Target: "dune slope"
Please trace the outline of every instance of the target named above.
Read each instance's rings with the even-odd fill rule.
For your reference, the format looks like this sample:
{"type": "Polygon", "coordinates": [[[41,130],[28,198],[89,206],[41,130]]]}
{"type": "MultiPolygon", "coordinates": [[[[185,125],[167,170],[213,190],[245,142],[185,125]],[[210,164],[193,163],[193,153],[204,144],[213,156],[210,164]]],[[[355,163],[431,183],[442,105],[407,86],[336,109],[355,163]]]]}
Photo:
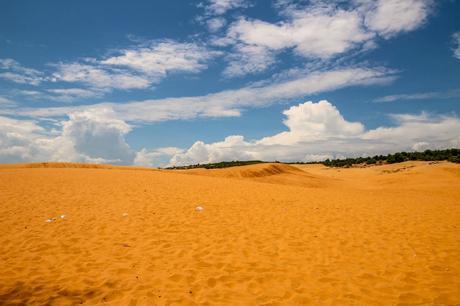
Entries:
{"type": "Polygon", "coordinates": [[[0,168],[0,305],[336,305],[457,305],[460,300],[460,166],[448,163],[431,164],[419,162],[359,169],[330,169],[320,166],[257,165],[219,170],[151,171],[112,167],[86,168],[6,166],[0,168]],[[194,209],[198,206],[205,208],[200,213],[194,209]]]}
{"type": "Polygon", "coordinates": [[[330,183],[334,180],[329,177],[319,174],[314,175],[309,173],[308,169],[304,169],[290,165],[274,163],[266,163],[260,164],[220,169],[206,169],[202,168],[198,169],[187,170],[183,172],[187,174],[209,176],[214,177],[243,179],[260,182],[294,186],[313,187],[321,187],[328,183],[330,183]]]}

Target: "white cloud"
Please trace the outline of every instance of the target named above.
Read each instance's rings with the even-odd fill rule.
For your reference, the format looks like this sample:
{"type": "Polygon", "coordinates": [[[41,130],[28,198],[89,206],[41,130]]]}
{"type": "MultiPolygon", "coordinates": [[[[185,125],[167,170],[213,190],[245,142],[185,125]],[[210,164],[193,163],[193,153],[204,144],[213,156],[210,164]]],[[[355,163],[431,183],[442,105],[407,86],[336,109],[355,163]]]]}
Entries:
{"type": "Polygon", "coordinates": [[[340,158],[344,158],[342,157],[337,157],[340,155],[336,155],[324,154],[306,154],[304,158],[302,159],[303,161],[314,162],[319,162],[324,161],[328,159],[340,158]]]}
{"type": "MultiPolygon", "coordinates": [[[[148,88],[164,79],[170,73],[178,72],[197,73],[207,68],[208,62],[213,58],[220,55],[220,51],[214,51],[195,43],[181,43],[170,40],[143,42],[129,48],[118,50],[115,55],[104,58],[89,58],[79,62],[61,63],[52,65],[56,70],[52,75],[51,80],[64,82],[84,84],[94,92],[97,88],[100,94],[101,90],[108,91],[115,89],[124,90],[148,88]]],[[[64,95],[68,98],[73,95],[64,95]]]]}
{"type": "Polygon", "coordinates": [[[207,27],[210,32],[215,32],[219,30],[225,26],[226,24],[227,23],[225,18],[221,17],[217,17],[209,19],[206,22],[207,27]]]}
{"type": "Polygon", "coordinates": [[[288,132],[283,132],[279,134],[261,139],[258,143],[265,145],[288,145],[298,143],[304,141],[309,141],[322,140],[326,138],[350,138],[362,134],[364,130],[364,126],[358,122],[349,122],[345,120],[336,108],[327,101],[324,100],[317,103],[310,102],[306,102],[297,106],[293,106],[282,113],[287,117],[283,122],[288,128],[288,132]]]}
{"type": "Polygon", "coordinates": [[[90,87],[109,90],[114,88],[117,89],[141,89],[149,87],[151,82],[146,77],[135,75],[129,72],[118,70],[111,70],[99,66],[86,63],[62,63],[57,65],[56,64],[57,71],[53,75],[54,81],[61,81],[73,83],[73,82],[85,84],[90,87]]]}
{"type": "Polygon", "coordinates": [[[365,140],[376,142],[376,146],[381,147],[385,147],[388,151],[393,146],[393,150],[400,150],[410,148],[418,143],[423,142],[427,143],[426,147],[438,148],[455,147],[460,139],[460,121],[457,117],[449,116],[434,116],[427,114],[423,114],[419,116],[398,116],[397,121],[398,125],[394,127],[380,127],[365,133],[362,138],[365,140]]]}
{"type": "Polygon", "coordinates": [[[131,130],[130,126],[123,121],[116,118],[114,113],[109,108],[90,110],[70,114],[68,119],[60,122],[58,127],[45,129],[32,120],[19,120],[0,116],[0,162],[62,161],[109,163],[132,164],[135,154],[126,142],[123,136],[131,130]]]}
{"type": "Polygon", "coordinates": [[[455,46],[453,50],[454,54],[454,58],[455,57],[458,59],[460,59],[460,32],[457,32],[452,35],[452,38],[455,46]]]}
{"type": "Polygon", "coordinates": [[[202,3],[201,5],[205,7],[207,14],[214,15],[221,15],[226,13],[227,11],[238,8],[245,8],[249,6],[249,1],[247,0],[207,0],[206,3],[202,3]]]}
{"type": "Polygon", "coordinates": [[[249,160],[258,159],[258,155],[257,152],[252,152],[251,148],[251,144],[245,141],[243,136],[235,136],[227,136],[223,141],[210,144],[205,144],[204,142],[200,141],[195,142],[188,150],[182,153],[175,154],[170,161],[170,165],[186,165],[210,162],[210,163],[214,162],[238,160],[249,160]]]}
{"type": "Polygon", "coordinates": [[[254,45],[248,45],[240,44],[235,47],[236,52],[231,54],[227,56],[228,66],[223,70],[223,75],[229,77],[233,77],[256,73],[264,71],[269,67],[275,64],[275,53],[269,49],[265,47],[254,45]]]}
{"type": "Polygon", "coordinates": [[[134,157],[134,153],[124,139],[124,135],[130,132],[131,128],[127,123],[117,118],[114,112],[110,108],[94,110],[90,110],[69,114],[69,120],[63,123],[63,128],[62,137],[71,141],[75,149],[80,154],[92,158],[101,158],[107,161],[126,164],[131,163],[134,157]]]}
{"type": "Polygon", "coordinates": [[[16,120],[11,118],[0,116],[0,162],[6,163],[11,162],[18,162],[26,160],[33,160],[40,159],[41,153],[37,143],[45,130],[33,121],[29,120],[16,120]]]}
{"type": "Polygon", "coordinates": [[[171,157],[182,152],[182,149],[174,147],[166,147],[158,149],[150,150],[144,148],[137,152],[134,160],[134,164],[139,166],[152,167],[162,167],[168,165],[171,157]]]}
{"type": "Polygon", "coordinates": [[[5,97],[0,96],[0,108],[5,107],[9,107],[16,106],[16,103],[13,101],[5,97]]]}
{"type": "Polygon", "coordinates": [[[71,102],[80,99],[98,98],[103,97],[104,91],[96,88],[89,89],[81,88],[52,88],[50,89],[46,89],[42,91],[32,90],[13,90],[9,93],[12,95],[26,97],[27,99],[31,99],[43,101],[71,102]]]}
{"type": "Polygon", "coordinates": [[[424,23],[432,9],[433,4],[431,0],[379,0],[377,1],[363,1],[366,12],[365,22],[369,29],[374,31],[386,38],[391,37],[401,32],[407,32],[416,29],[424,23]]]}
{"type": "Polygon", "coordinates": [[[372,34],[366,32],[362,27],[360,15],[357,12],[338,9],[320,7],[305,11],[299,11],[294,13],[287,22],[274,24],[258,20],[250,20],[242,19],[232,24],[228,31],[226,38],[229,42],[260,46],[268,48],[272,50],[280,50],[288,48],[293,48],[299,54],[306,57],[312,57],[327,58],[344,52],[372,38],[372,34]]]}
{"type": "Polygon", "coordinates": [[[428,149],[429,149],[429,145],[431,145],[427,142],[419,142],[415,143],[412,147],[413,152],[414,151],[418,151],[419,152],[424,151],[428,149]]]}
{"type": "Polygon", "coordinates": [[[54,122],[54,126],[45,128],[30,120],[21,120],[0,116],[0,163],[49,161],[70,162],[106,163],[119,164],[132,164],[144,166],[160,166],[168,164],[170,157],[183,151],[179,148],[169,147],[152,150],[143,149],[137,152],[131,149],[124,138],[131,130],[131,126],[116,117],[115,113],[109,107],[101,107],[72,113],[64,120],[54,122]]]}
{"type": "Polygon", "coordinates": [[[103,91],[94,90],[79,88],[61,88],[57,89],[49,89],[46,91],[52,95],[47,95],[47,98],[58,101],[65,102],[69,102],[73,101],[77,99],[83,99],[99,97],[103,95],[103,91]]]}
{"type": "Polygon", "coordinates": [[[53,94],[49,96],[39,92],[38,96],[46,97],[55,100],[60,97],[63,101],[70,101],[78,98],[99,97],[105,92],[109,92],[114,89],[122,90],[145,89],[157,84],[171,73],[183,72],[190,73],[197,73],[207,68],[209,61],[223,53],[219,51],[211,50],[204,46],[196,43],[182,43],[171,40],[161,41],[143,41],[129,48],[118,50],[113,56],[102,58],[86,58],[79,61],[49,64],[50,70],[47,75],[43,72],[23,66],[13,59],[0,59],[0,78],[19,83],[25,84],[38,85],[44,81],[74,83],[83,85],[87,88],[52,89],[47,92],[53,94]]]}
{"type": "Polygon", "coordinates": [[[7,57],[6,59],[0,59],[0,71],[5,71],[0,73],[0,78],[1,78],[17,83],[24,84],[28,84],[37,86],[43,81],[45,80],[43,73],[37,70],[30,68],[25,67],[21,65],[16,61],[7,57]]]}
{"type": "Polygon", "coordinates": [[[242,136],[235,135],[226,138],[221,142],[207,144],[201,141],[197,141],[186,151],[176,154],[171,158],[170,165],[182,165],[223,161],[251,159],[291,161],[316,161],[328,158],[337,158],[381,154],[402,151],[422,150],[428,148],[437,149],[455,147],[460,144],[460,119],[452,116],[435,116],[425,113],[418,115],[397,115],[393,116],[396,125],[392,127],[380,127],[367,131],[361,123],[347,121],[333,105],[326,101],[321,101],[317,103],[307,102],[290,108],[283,113],[287,118],[283,121],[288,130],[275,135],[266,137],[259,140],[248,141],[242,136]]]}
{"type": "Polygon", "coordinates": [[[301,161],[316,161],[328,158],[338,158],[389,153],[399,151],[404,151],[458,147],[460,143],[460,118],[453,116],[436,116],[428,113],[414,114],[393,114],[394,125],[367,130],[362,123],[349,121],[340,114],[336,107],[325,100],[317,103],[307,102],[291,107],[282,113],[287,117],[283,122],[288,130],[257,140],[247,140],[241,135],[228,136],[223,141],[212,143],[197,141],[187,150],[173,147],[153,149],[143,149],[137,152],[131,149],[124,138],[131,130],[131,126],[117,117],[110,107],[102,106],[73,113],[53,127],[45,128],[30,120],[19,120],[0,116],[0,162],[63,161],[133,164],[147,166],[181,165],[224,161],[257,159],[262,160],[301,161]]]}
{"type": "Polygon", "coordinates": [[[101,61],[101,64],[125,67],[132,69],[145,74],[153,78],[154,80],[163,78],[170,72],[188,72],[195,73],[207,68],[207,62],[220,53],[215,51],[211,51],[204,47],[193,43],[181,43],[169,40],[165,41],[150,43],[145,46],[141,46],[136,48],[121,50],[121,55],[110,57],[101,61]]]}
{"type": "MultiPolygon", "coordinates": [[[[392,72],[385,69],[355,68],[344,68],[330,71],[320,71],[303,75],[297,74],[297,78],[250,86],[234,90],[227,90],[203,96],[191,97],[171,98],[130,102],[122,104],[114,103],[105,103],[93,105],[90,107],[112,107],[119,118],[129,122],[151,122],[209,117],[220,117],[239,116],[242,110],[249,108],[263,107],[279,102],[349,86],[380,84],[391,82],[395,77],[392,72]]],[[[17,110],[17,114],[36,117],[51,117],[64,116],[69,113],[86,109],[89,106],[80,106],[76,107],[32,108],[17,110]]]]}
{"type": "Polygon", "coordinates": [[[42,92],[34,90],[19,90],[15,92],[23,96],[30,97],[34,98],[39,96],[42,95],[42,92]]]}
{"type": "Polygon", "coordinates": [[[404,94],[390,95],[378,98],[373,101],[375,102],[390,102],[406,100],[415,100],[438,99],[447,99],[460,97],[460,90],[456,89],[455,90],[451,90],[440,92],[426,92],[420,93],[404,94]]]}
{"type": "MultiPolygon", "coordinates": [[[[242,18],[230,25],[225,36],[212,40],[216,46],[233,46],[235,52],[228,58],[229,64],[228,70],[235,70],[239,73],[227,73],[227,77],[260,72],[271,65],[260,66],[270,53],[272,57],[278,53],[291,50],[296,54],[309,59],[329,60],[353,50],[365,51],[376,47],[376,40],[378,36],[388,39],[399,33],[411,31],[421,26],[426,20],[432,9],[432,0],[386,0],[372,1],[356,0],[346,6],[336,1],[316,1],[306,2],[278,1],[276,7],[284,18],[281,22],[273,23],[260,20],[253,20],[242,18]],[[258,67],[255,69],[234,69],[238,58],[244,59],[241,68],[246,65],[258,67]],[[247,52],[258,49],[259,52],[247,52]]],[[[273,58],[270,63],[274,62],[273,58]]]]}
{"type": "Polygon", "coordinates": [[[105,94],[106,90],[99,88],[51,88],[49,89],[43,89],[43,91],[33,90],[12,90],[10,93],[11,95],[25,97],[29,100],[31,99],[35,100],[44,101],[71,102],[81,99],[97,98],[101,98],[105,94]]]}
{"type": "Polygon", "coordinates": [[[339,9],[331,7],[318,6],[305,10],[291,11],[287,21],[276,23],[271,23],[259,20],[253,20],[241,19],[230,26],[225,37],[213,41],[217,45],[234,45],[234,54],[228,58],[230,64],[226,71],[228,76],[237,76],[246,73],[255,73],[263,71],[273,63],[275,54],[292,48],[298,55],[308,58],[314,58],[327,59],[360,46],[373,38],[373,34],[365,31],[362,24],[362,18],[358,12],[339,9]],[[234,68],[240,58],[244,60],[238,65],[244,68],[238,70],[234,68]],[[230,69],[239,73],[228,73],[230,69]],[[243,69],[247,66],[257,69],[243,69]]]}

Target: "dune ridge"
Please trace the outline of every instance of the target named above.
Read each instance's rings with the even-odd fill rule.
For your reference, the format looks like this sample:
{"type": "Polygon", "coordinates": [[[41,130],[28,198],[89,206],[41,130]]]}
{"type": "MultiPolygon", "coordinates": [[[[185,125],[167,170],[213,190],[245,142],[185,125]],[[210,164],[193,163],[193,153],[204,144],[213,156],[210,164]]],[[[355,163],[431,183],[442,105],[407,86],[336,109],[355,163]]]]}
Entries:
{"type": "Polygon", "coordinates": [[[157,168],[137,167],[129,166],[125,166],[106,164],[77,163],[65,162],[39,162],[35,163],[28,163],[6,164],[0,164],[0,169],[12,169],[35,168],[66,168],[89,169],[103,169],[107,170],[110,169],[125,170],[123,169],[130,170],[147,170],[145,171],[154,170],[158,170],[157,168]]]}
{"type": "Polygon", "coordinates": [[[202,168],[187,170],[182,173],[188,174],[234,179],[250,180],[258,182],[282,185],[309,187],[319,188],[327,185],[333,183],[333,179],[320,174],[313,175],[307,170],[287,164],[275,163],[263,163],[254,165],[233,167],[221,169],[204,169],[202,168]]]}
{"type": "Polygon", "coordinates": [[[254,178],[270,176],[274,175],[287,174],[306,174],[306,172],[300,169],[287,164],[273,163],[260,163],[260,164],[244,166],[238,166],[226,168],[218,169],[208,169],[200,168],[188,170],[180,170],[188,174],[195,174],[211,176],[219,177],[236,178],[254,178]]]}
{"type": "Polygon", "coordinates": [[[140,171],[108,166],[61,168],[62,164],[48,164],[44,167],[0,168],[0,305],[341,305],[456,305],[460,299],[460,165],[448,163],[411,162],[365,168],[333,169],[318,165],[292,165],[266,164],[214,170],[168,170],[140,171]],[[203,211],[195,211],[197,206],[203,206],[203,211]]]}

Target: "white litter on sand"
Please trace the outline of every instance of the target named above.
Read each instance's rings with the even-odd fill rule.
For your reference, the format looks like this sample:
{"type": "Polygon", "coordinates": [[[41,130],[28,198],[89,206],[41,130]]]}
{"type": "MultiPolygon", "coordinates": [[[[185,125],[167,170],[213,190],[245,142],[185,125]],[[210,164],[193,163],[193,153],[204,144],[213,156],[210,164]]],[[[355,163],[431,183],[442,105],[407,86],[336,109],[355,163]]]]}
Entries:
{"type": "MultiPolygon", "coordinates": [[[[54,218],[50,218],[44,221],[47,223],[51,223],[54,222],[58,220],[58,218],[56,218],[52,217],[54,218]]],[[[60,215],[59,219],[60,218],[61,219],[65,219],[66,217],[66,215],[60,215]]]]}
{"type": "Polygon", "coordinates": [[[200,212],[204,210],[205,209],[201,206],[198,206],[194,209],[198,212],[200,212]]]}

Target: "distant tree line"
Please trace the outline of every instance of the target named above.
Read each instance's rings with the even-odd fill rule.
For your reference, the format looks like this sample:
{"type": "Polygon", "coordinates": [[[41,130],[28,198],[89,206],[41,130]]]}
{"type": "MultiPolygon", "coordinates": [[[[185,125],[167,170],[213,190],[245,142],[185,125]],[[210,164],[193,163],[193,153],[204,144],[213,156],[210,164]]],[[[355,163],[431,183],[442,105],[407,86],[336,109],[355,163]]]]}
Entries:
{"type": "Polygon", "coordinates": [[[321,163],[330,167],[350,167],[354,165],[361,164],[369,165],[376,164],[382,164],[386,163],[390,164],[408,161],[448,161],[456,163],[460,163],[460,149],[448,149],[444,150],[426,150],[422,152],[401,152],[385,155],[377,155],[370,157],[364,157],[340,159],[336,159],[332,160],[328,159],[321,163]]]}
{"type": "MultiPolygon", "coordinates": [[[[294,164],[322,164],[331,167],[350,167],[354,165],[392,164],[408,161],[448,161],[456,163],[460,163],[460,149],[448,149],[444,150],[427,150],[423,152],[401,152],[385,155],[377,155],[369,157],[364,157],[327,160],[320,162],[294,162],[294,164]]],[[[248,161],[226,161],[217,163],[197,164],[185,166],[179,166],[169,167],[165,169],[192,169],[196,168],[215,169],[256,164],[261,163],[267,163],[267,161],[253,160],[248,161]]],[[[279,163],[279,161],[275,161],[271,163],[279,163]]]]}
{"type": "Polygon", "coordinates": [[[201,164],[197,164],[185,166],[179,166],[169,167],[165,169],[192,169],[197,168],[214,169],[225,168],[237,166],[242,166],[256,164],[261,163],[265,163],[264,161],[256,160],[252,160],[248,161],[227,161],[216,163],[201,164]]]}

